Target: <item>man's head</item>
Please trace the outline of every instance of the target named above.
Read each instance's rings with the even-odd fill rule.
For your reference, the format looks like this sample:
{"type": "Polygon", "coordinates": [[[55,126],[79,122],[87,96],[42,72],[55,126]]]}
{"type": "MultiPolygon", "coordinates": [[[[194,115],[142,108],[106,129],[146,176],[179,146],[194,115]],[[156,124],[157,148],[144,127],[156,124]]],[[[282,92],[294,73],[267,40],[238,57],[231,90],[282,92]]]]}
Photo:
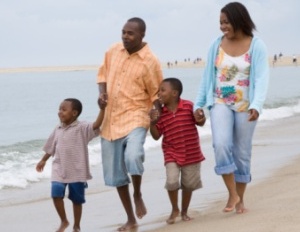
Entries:
{"type": "Polygon", "coordinates": [[[143,46],[144,45],[142,41],[145,35],[146,27],[145,22],[140,18],[135,17],[130,19],[129,19],[124,26],[122,30],[122,35],[123,45],[130,55],[131,54],[140,50],[143,46]]]}

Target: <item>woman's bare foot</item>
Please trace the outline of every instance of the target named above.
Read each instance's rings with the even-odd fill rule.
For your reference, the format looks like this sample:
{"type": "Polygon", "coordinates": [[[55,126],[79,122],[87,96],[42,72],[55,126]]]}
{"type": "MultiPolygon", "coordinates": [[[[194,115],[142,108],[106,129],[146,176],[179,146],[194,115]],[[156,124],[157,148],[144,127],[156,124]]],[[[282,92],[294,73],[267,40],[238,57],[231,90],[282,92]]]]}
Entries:
{"type": "Polygon", "coordinates": [[[239,203],[240,199],[238,195],[234,196],[230,196],[229,198],[226,206],[223,210],[223,212],[232,212],[235,208],[238,203],[239,203]]]}
{"type": "Polygon", "coordinates": [[[189,221],[193,219],[186,214],[188,213],[183,213],[182,212],[181,217],[183,221],[189,221]]]}
{"type": "Polygon", "coordinates": [[[134,200],[136,211],[136,216],[140,219],[144,217],[147,213],[147,210],[144,203],[142,198],[141,195],[139,196],[134,196],[134,200]]]}
{"type": "Polygon", "coordinates": [[[55,231],[58,232],[64,232],[67,227],[69,226],[69,222],[66,220],[67,221],[62,221],[60,227],[55,231]]]}
{"type": "Polygon", "coordinates": [[[177,211],[172,211],[171,214],[167,220],[166,219],[167,224],[174,224],[176,220],[176,218],[179,214],[179,210],[175,210],[177,211]]]}
{"type": "Polygon", "coordinates": [[[248,212],[248,210],[247,210],[242,202],[238,202],[240,203],[237,203],[235,209],[236,209],[236,213],[238,214],[242,214],[248,212]]]}
{"type": "Polygon", "coordinates": [[[132,222],[127,222],[127,223],[118,228],[117,231],[128,231],[132,229],[137,227],[138,225],[135,221],[134,223],[132,222]]]}

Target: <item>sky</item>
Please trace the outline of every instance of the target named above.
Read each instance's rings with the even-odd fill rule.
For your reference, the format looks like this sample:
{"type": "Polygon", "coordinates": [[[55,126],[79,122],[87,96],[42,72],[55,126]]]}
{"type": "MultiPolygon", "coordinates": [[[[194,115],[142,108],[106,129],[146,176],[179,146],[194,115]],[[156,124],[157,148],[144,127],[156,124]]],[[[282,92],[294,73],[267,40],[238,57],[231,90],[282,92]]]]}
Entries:
{"type": "MultiPolygon", "coordinates": [[[[164,62],[182,61],[186,59],[206,58],[209,46],[214,39],[220,35],[219,25],[220,9],[231,1],[218,0],[105,0],[0,0],[0,68],[83,65],[97,65],[102,63],[104,54],[111,45],[121,40],[121,31],[127,20],[132,17],[140,17],[145,20],[147,26],[145,40],[159,59],[164,62]]],[[[295,54],[300,56],[300,32],[299,28],[300,16],[300,0],[240,0],[246,6],[257,28],[256,35],[263,39],[267,46],[270,56],[280,53],[291,56],[295,54]]]]}

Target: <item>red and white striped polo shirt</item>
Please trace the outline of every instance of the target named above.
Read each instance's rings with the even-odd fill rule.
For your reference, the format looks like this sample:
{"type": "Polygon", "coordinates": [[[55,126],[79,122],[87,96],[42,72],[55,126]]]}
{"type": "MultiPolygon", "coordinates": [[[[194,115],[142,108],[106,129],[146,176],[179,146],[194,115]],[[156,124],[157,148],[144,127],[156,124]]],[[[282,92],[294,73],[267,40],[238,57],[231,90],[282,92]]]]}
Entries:
{"type": "Polygon", "coordinates": [[[196,126],[196,123],[193,114],[193,103],[187,100],[180,99],[177,110],[176,112],[171,112],[165,107],[163,107],[161,116],[159,120],[156,125],[160,134],[163,136],[162,144],[162,148],[164,153],[165,164],[169,162],[175,162],[179,165],[182,166],[203,161],[205,158],[201,150],[200,145],[200,140],[196,126]]]}

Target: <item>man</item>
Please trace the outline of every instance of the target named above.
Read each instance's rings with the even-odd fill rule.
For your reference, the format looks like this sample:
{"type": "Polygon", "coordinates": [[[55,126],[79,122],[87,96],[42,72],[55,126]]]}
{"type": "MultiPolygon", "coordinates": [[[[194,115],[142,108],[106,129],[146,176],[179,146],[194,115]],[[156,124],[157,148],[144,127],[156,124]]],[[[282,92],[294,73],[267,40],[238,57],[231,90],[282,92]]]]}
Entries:
{"type": "Polygon", "coordinates": [[[138,218],[142,218],[147,212],[142,198],[141,189],[142,176],[144,169],[143,165],[144,157],[144,144],[147,131],[149,127],[149,117],[148,113],[154,103],[156,109],[161,109],[157,97],[158,90],[162,77],[162,72],[159,60],[152,53],[147,43],[143,42],[146,28],[145,22],[139,18],[131,18],[125,24],[122,31],[122,39],[123,43],[119,43],[113,46],[106,52],[104,61],[99,70],[97,80],[100,94],[98,101],[100,108],[106,107],[106,110],[101,130],[102,161],[103,165],[104,180],[106,185],[116,187],[120,198],[127,215],[127,222],[118,229],[118,231],[125,231],[137,226],[137,222],[134,214],[129,191],[129,183],[132,181],[134,191],[133,198],[135,206],[135,213],[138,218]]]}

